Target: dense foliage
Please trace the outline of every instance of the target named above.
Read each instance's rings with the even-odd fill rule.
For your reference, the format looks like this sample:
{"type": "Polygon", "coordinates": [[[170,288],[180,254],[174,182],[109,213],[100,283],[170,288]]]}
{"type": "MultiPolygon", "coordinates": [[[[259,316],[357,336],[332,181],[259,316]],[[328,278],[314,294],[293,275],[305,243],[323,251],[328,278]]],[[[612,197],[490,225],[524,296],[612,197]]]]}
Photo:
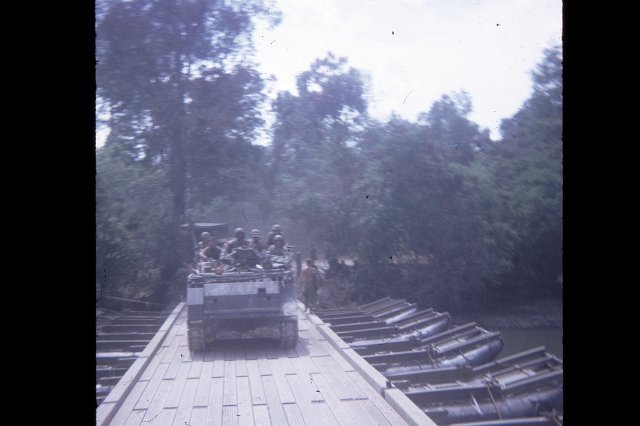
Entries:
{"type": "Polygon", "coordinates": [[[268,17],[268,6],[254,2],[168,1],[101,2],[97,24],[99,65],[97,75],[99,102],[109,110],[111,133],[105,145],[97,150],[96,293],[169,302],[180,295],[179,269],[191,254],[190,242],[177,231],[189,211],[196,221],[217,221],[264,230],[272,223],[282,223],[302,252],[312,243],[337,255],[359,259],[354,281],[360,301],[390,295],[449,310],[560,294],[562,279],[562,61],[559,47],[548,49],[539,66],[532,72],[533,94],[516,114],[502,123],[500,141],[490,140],[489,133],[467,118],[474,107],[467,93],[445,94],[412,123],[395,116],[383,124],[368,117],[365,76],[332,53],[316,61],[297,80],[297,93],[281,92],[271,105],[275,115],[269,147],[255,145],[257,131],[264,124],[260,112],[267,100],[261,75],[250,65],[252,20],[268,17]]]}

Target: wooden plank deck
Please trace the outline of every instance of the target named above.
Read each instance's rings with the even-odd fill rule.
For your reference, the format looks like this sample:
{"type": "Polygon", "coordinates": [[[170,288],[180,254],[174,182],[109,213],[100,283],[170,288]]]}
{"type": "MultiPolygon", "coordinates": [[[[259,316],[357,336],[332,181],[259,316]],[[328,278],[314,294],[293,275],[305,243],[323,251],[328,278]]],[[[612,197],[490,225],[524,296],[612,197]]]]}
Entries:
{"type": "Polygon", "coordinates": [[[111,420],[110,425],[172,425],[254,425],[343,425],[377,424],[400,425],[408,424],[385,398],[343,357],[342,352],[331,345],[305,313],[299,312],[299,339],[295,350],[281,350],[275,341],[247,341],[221,342],[205,355],[193,355],[188,351],[186,335],[186,309],[183,309],[168,332],[167,337],[148,363],[140,378],[126,397],[111,420]]]}

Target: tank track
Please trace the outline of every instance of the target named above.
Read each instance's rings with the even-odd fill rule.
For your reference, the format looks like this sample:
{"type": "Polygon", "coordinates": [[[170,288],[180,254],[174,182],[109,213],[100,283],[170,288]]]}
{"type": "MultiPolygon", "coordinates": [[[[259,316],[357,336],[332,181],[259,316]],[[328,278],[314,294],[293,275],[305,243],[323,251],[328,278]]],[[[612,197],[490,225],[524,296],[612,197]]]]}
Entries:
{"type": "Polygon", "coordinates": [[[189,324],[187,332],[188,338],[188,345],[191,352],[197,353],[204,352],[206,349],[205,339],[204,332],[204,326],[201,324],[195,324],[191,323],[193,324],[189,324]]]}

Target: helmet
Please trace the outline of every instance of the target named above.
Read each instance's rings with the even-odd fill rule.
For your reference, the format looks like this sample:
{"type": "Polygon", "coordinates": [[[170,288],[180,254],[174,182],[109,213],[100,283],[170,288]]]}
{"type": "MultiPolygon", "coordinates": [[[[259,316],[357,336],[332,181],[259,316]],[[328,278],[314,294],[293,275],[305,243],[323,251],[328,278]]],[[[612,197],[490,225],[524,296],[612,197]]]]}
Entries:
{"type": "Polygon", "coordinates": [[[201,237],[203,240],[211,238],[211,234],[210,233],[205,231],[201,233],[201,237]]]}
{"type": "Polygon", "coordinates": [[[251,232],[251,236],[255,236],[260,237],[261,235],[260,231],[257,229],[253,229],[251,232]]]}
{"type": "Polygon", "coordinates": [[[274,238],[274,242],[283,241],[284,241],[284,237],[281,235],[276,235],[274,238]]]}
{"type": "Polygon", "coordinates": [[[281,231],[281,226],[277,224],[274,224],[272,227],[272,231],[281,231]]]}
{"type": "Polygon", "coordinates": [[[240,235],[244,236],[246,235],[244,230],[241,228],[236,228],[234,232],[234,235],[237,237],[241,236],[240,235]]]}

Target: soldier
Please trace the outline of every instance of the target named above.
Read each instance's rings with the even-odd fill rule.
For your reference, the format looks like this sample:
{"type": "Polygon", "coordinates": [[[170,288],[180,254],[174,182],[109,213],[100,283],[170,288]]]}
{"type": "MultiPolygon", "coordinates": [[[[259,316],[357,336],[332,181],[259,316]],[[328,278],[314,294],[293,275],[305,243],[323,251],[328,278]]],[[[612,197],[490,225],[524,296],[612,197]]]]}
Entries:
{"type": "Polygon", "coordinates": [[[249,248],[249,242],[246,238],[246,232],[241,228],[236,228],[234,232],[235,239],[227,243],[225,250],[224,252],[228,254],[232,252],[237,248],[249,248]]]}
{"type": "Polygon", "coordinates": [[[251,232],[251,234],[250,247],[257,251],[256,252],[260,253],[264,251],[266,247],[265,248],[265,244],[261,241],[261,234],[259,230],[254,228],[251,232]]]}
{"type": "Polygon", "coordinates": [[[274,242],[269,248],[268,253],[269,255],[278,256],[283,256],[286,254],[285,243],[284,237],[281,235],[276,235],[274,238],[274,242]]]}
{"type": "Polygon", "coordinates": [[[234,240],[228,242],[225,249],[225,254],[223,257],[223,262],[243,269],[256,267],[254,266],[260,262],[260,255],[251,246],[251,241],[246,238],[245,231],[241,228],[236,228],[234,233],[236,237],[234,240]]]}
{"type": "Polygon", "coordinates": [[[274,238],[278,235],[282,236],[282,230],[280,225],[276,224],[275,223],[272,227],[272,231],[267,235],[267,239],[266,243],[268,247],[274,244],[274,238]]]}
{"type": "Polygon", "coordinates": [[[211,238],[211,234],[206,231],[201,233],[200,237],[200,241],[198,243],[198,249],[201,250],[208,246],[208,242],[211,238]]]}
{"type": "Polygon", "coordinates": [[[261,240],[261,232],[257,229],[253,229],[251,232],[251,239],[248,246],[252,249],[256,256],[255,261],[256,264],[262,263],[267,253],[266,252],[267,247],[265,245],[261,240]]]}
{"type": "Polygon", "coordinates": [[[200,259],[204,261],[216,260],[220,260],[221,251],[219,247],[215,244],[216,240],[212,238],[209,238],[204,248],[200,250],[198,254],[200,259]]]}
{"type": "Polygon", "coordinates": [[[200,255],[203,249],[207,248],[208,244],[208,240],[209,241],[211,237],[210,233],[205,231],[200,234],[200,239],[196,244],[196,246],[194,250],[194,258],[196,262],[202,260],[201,255],[200,255]]]}
{"type": "Polygon", "coordinates": [[[317,300],[317,292],[319,287],[320,281],[319,271],[317,269],[313,261],[310,258],[306,260],[306,268],[302,272],[300,278],[300,282],[303,290],[304,300],[305,312],[310,311],[311,304],[316,304],[317,300]]]}

